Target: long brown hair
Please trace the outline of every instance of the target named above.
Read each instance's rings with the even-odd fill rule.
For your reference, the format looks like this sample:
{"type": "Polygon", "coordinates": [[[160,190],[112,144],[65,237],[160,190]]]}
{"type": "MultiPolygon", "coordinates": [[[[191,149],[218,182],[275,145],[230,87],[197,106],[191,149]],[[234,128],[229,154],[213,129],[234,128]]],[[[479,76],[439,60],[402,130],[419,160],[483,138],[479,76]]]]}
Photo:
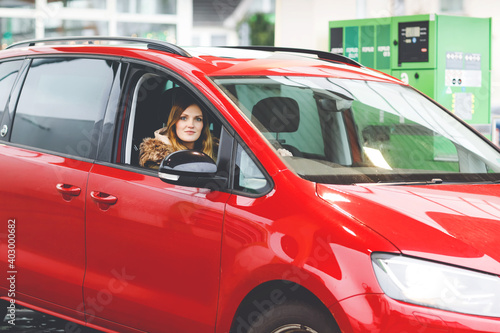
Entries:
{"type": "MultiPolygon", "coordinates": [[[[185,109],[194,104],[199,106],[193,98],[188,93],[179,91],[175,95],[166,126],[160,132],[160,134],[166,134],[171,144],[174,151],[183,150],[188,149],[177,136],[175,126],[185,109]]],[[[208,118],[205,111],[200,106],[203,116],[203,128],[199,138],[194,142],[194,149],[201,151],[209,156],[213,159],[214,158],[213,149],[213,142],[208,121],[208,118]]]]}

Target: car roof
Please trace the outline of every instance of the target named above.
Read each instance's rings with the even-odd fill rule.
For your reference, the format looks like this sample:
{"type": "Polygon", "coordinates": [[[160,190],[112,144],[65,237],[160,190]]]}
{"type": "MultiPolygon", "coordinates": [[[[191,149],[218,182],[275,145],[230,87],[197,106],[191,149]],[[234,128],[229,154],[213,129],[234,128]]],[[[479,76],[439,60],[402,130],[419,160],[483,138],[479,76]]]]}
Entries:
{"type": "Polygon", "coordinates": [[[378,71],[366,68],[349,58],[339,55],[322,51],[292,48],[259,46],[231,47],[180,47],[174,44],[156,40],[128,37],[64,37],[56,38],[23,41],[12,45],[0,53],[0,58],[22,56],[36,56],[54,54],[94,54],[125,57],[152,61],[159,64],[184,66],[184,70],[192,72],[198,70],[211,77],[244,76],[313,76],[371,80],[403,83],[398,80],[378,71]]]}

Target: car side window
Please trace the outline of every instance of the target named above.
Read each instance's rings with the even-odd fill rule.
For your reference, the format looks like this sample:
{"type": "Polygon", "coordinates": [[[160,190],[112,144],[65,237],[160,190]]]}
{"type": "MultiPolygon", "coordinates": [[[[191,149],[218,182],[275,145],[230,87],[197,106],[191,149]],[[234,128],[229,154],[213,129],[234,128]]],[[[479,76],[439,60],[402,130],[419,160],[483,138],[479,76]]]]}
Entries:
{"type": "Polygon", "coordinates": [[[236,151],[234,186],[235,189],[249,194],[265,194],[271,188],[271,184],[262,170],[242,146],[238,144],[236,151]]]}
{"type": "Polygon", "coordinates": [[[32,147],[84,158],[94,158],[96,150],[95,146],[94,125],[103,117],[116,70],[117,64],[112,61],[101,59],[64,58],[45,58],[33,60],[23,87],[15,114],[12,130],[11,142],[26,145],[32,147]]]}
{"type": "Polygon", "coordinates": [[[202,114],[203,125],[199,139],[196,140],[194,149],[205,152],[216,161],[217,157],[221,125],[201,100],[196,95],[194,91],[161,71],[141,66],[135,65],[129,80],[131,84],[126,94],[131,102],[128,111],[128,123],[121,131],[122,145],[117,160],[124,164],[152,169],[157,169],[163,158],[174,150],[185,149],[184,145],[175,147],[171,141],[178,140],[177,143],[182,143],[181,138],[177,137],[172,140],[173,134],[167,134],[170,113],[177,107],[184,109],[187,104],[196,104],[202,114]]]}
{"type": "Polygon", "coordinates": [[[168,90],[176,87],[175,83],[163,75],[145,70],[137,73],[132,81],[135,82],[131,87],[129,93],[131,97],[132,101],[129,112],[130,114],[126,133],[124,133],[125,141],[125,146],[123,160],[124,164],[130,164],[135,166],[139,166],[140,150],[141,144],[145,138],[154,137],[154,132],[166,125],[168,117],[166,96],[168,90]]]}
{"type": "Polygon", "coordinates": [[[9,61],[0,63],[0,120],[1,120],[6,107],[7,102],[19,70],[22,63],[22,59],[17,61],[9,61]]]}

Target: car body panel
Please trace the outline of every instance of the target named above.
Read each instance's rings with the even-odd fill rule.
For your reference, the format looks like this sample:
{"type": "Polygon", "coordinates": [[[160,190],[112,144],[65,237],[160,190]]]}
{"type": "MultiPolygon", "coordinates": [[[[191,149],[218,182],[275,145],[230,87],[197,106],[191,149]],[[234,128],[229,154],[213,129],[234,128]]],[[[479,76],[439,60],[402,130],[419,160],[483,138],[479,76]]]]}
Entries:
{"type": "MultiPolygon", "coordinates": [[[[9,269],[2,260],[3,272],[14,271],[23,277],[17,289],[19,300],[23,299],[23,294],[39,298],[65,308],[73,315],[78,312],[83,320],[83,303],[81,287],[85,271],[85,232],[84,228],[85,208],[85,195],[88,173],[93,164],[85,162],[0,144],[0,162],[2,166],[2,185],[0,191],[0,200],[2,207],[0,214],[2,220],[16,219],[16,248],[15,269],[9,269]],[[79,194],[66,194],[58,191],[57,185],[69,185],[79,188],[79,194]],[[55,293],[49,286],[57,286],[59,292],[55,293]]],[[[7,253],[7,242],[4,238],[1,243],[2,252],[7,253]]],[[[7,287],[7,281],[3,280],[2,287],[7,287]]]]}
{"type": "Polygon", "coordinates": [[[373,186],[360,184],[356,186],[331,186],[319,185],[320,196],[325,197],[326,193],[336,193],[345,200],[336,202],[337,205],[392,242],[402,253],[471,268],[500,275],[500,259],[497,245],[500,241],[500,185],[446,185],[404,186],[377,185],[373,186]],[[333,191],[329,192],[330,187],[333,191]]]}
{"type": "Polygon", "coordinates": [[[230,194],[204,189],[176,187],[158,181],[156,176],[139,175],[132,172],[96,164],[89,176],[89,191],[98,191],[117,197],[117,203],[110,205],[98,203],[87,194],[86,238],[88,243],[94,246],[87,248],[87,267],[84,288],[88,320],[96,323],[103,319],[148,331],[152,331],[167,321],[176,332],[209,332],[215,324],[218,297],[220,250],[224,204],[230,194]],[[138,305],[145,312],[140,316],[136,315],[138,305]],[[192,311],[197,314],[196,319],[191,316],[192,311]]]}
{"type": "Polygon", "coordinates": [[[327,306],[358,293],[365,293],[367,281],[375,279],[370,263],[369,255],[372,249],[364,244],[389,252],[397,252],[396,248],[389,242],[342,212],[328,209],[329,204],[317,197],[314,183],[303,180],[288,170],[274,176],[275,189],[264,197],[252,198],[235,195],[231,196],[227,204],[224,227],[220,300],[220,321],[218,321],[218,332],[227,332],[237,306],[248,293],[266,281],[281,280],[289,281],[288,288],[293,291],[296,287],[293,283],[303,286],[318,295],[324,295],[320,298],[327,306]]]}
{"type": "Polygon", "coordinates": [[[429,333],[452,332],[456,333],[479,332],[496,332],[500,327],[500,320],[496,318],[480,317],[428,308],[396,301],[383,294],[365,294],[352,297],[332,306],[330,311],[337,314],[336,319],[343,332],[347,333],[360,332],[364,333],[403,332],[424,332],[429,333]],[[388,318],[385,313],[392,313],[388,318]]]}

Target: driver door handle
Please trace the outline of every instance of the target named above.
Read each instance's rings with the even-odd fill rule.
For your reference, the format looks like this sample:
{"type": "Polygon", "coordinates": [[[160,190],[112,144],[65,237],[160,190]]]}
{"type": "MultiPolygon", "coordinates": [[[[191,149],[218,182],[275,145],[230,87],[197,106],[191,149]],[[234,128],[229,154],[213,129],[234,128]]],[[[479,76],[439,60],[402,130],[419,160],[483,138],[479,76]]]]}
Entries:
{"type": "Polygon", "coordinates": [[[68,201],[71,200],[71,197],[75,197],[81,194],[81,188],[73,185],[60,183],[56,185],[56,187],[57,191],[62,194],[64,200],[68,201]]]}
{"type": "Polygon", "coordinates": [[[108,205],[114,205],[117,201],[117,197],[114,196],[103,192],[95,191],[91,191],[90,195],[93,200],[99,204],[108,205]]]}

